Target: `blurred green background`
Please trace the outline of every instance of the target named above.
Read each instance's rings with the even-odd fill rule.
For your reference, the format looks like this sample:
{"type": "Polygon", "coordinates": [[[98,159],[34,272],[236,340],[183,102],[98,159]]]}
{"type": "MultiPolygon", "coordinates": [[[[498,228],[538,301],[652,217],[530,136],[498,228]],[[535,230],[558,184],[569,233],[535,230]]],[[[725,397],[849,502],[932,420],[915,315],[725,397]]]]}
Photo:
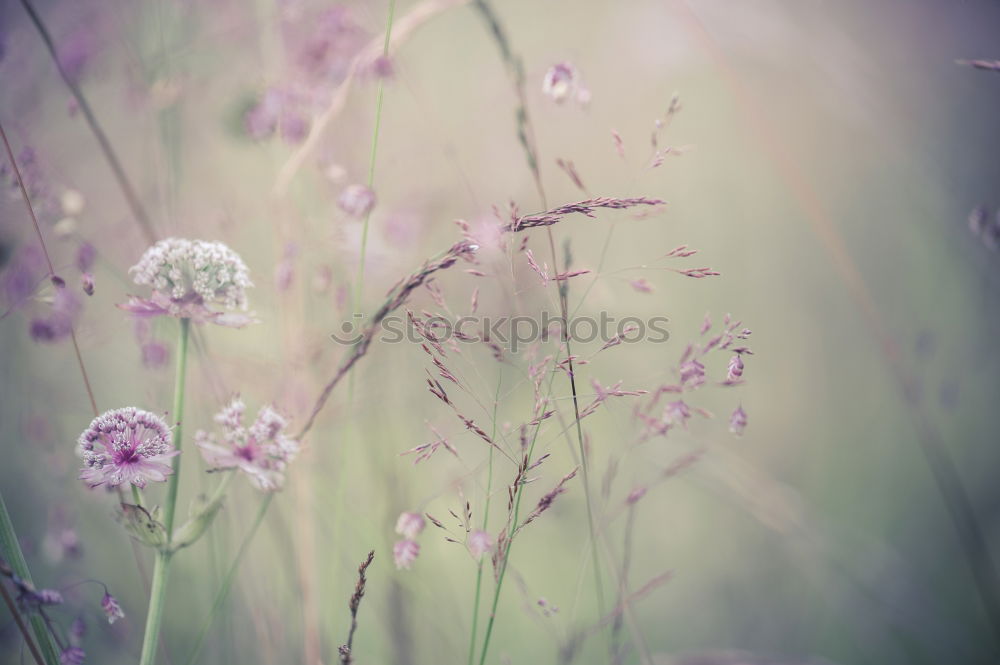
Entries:
{"type": "MultiPolygon", "coordinates": [[[[996,57],[1000,7],[988,2],[592,1],[496,2],[496,8],[525,67],[528,103],[550,204],[582,199],[554,160],[571,159],[592,195],[661,197],[670,203],[663,215],[637,221],[617,212],[555,226],[557,242],[571,236],[575,266],[600,273],[578,313],[670,317],[671,341],[606,350],[579,371],[583,381],[651,388],[664,381],[705,315],[731,312],[754,330],[743,388],[711,391],[700,402],[718,418],[639,445],[628,401],[615,401],[586,421],[595,488],[611,459],[619,466],[604,515],[681,455],[705,447],[707,455],[687,473],[655,486],[636,508],[631,585],[673,570],[671,582],[634,603],[638,626],[657,662],[890,663],[994,662],[997,646],[952,523],[921,451],[919,438],[932,427],[954,460],[994,553],[1000,549],[996,400],[997,257],[969,232],[966,218],[977,204],[997,205],[1000,75],[957,65],[955,59],[996,57]],[[551,102],[540,90],[548,66],[572,61],[593,95],[588,108],[551,102]],[[662,270],[634,270],[682,243],[701,250],[694,262],[723,272],[720,278],[693,280],[662,270]],[[649,132],[676,90],[684,106],[660,140],[689,150],[648,170],[649,132]],[[743,438],[731,437],[724,421],[739,400],[751,419],[743,438]],[[643,276],[656,288],[639,294],[627,282],[643,276]],[[892,367],[914,377],[906,397],[892,367]],[[882,339],[859,303],[870,298],[882,339]],[[612,128],[624,139],[625,158],[612,145],[612,128]]],[[[248,139],[241,117],[265,88],[291,79],[300,38],[282,25],[305,25],[322,2],[37,2],[58,45],[83,40],[86,59],[79,80],[161,234],[223,240],[243,256],[257,285],[249,297],[261,323],[243,331],[203,328],[189,374],[188,432],[207,424],[229,394],[239,391],[252,409],[271,400],[300,423],[344,351],[327,338],[350,314],[361,228],[335,205],[342,185],[366,180],[377,84],[363,76],[284,197],[271,195],[278,171],[298,146],[278,138],[248,139]],[[280,291],[274,275],[292,243],[297,249],[293,287],[280,291]],[[333,278],[322,294],[313,283],[324,268],[333,278]]],[[[415,344],[377,345],[333,398],[248,554],[222,619],[213,630],[201,662],[333,662],[349,626],[347,603],[364,553],[376,551],[355,645],[358,663],[452,663],[466,658],[475,563],[429,526],[413,570],[396,571],[391,555],[396,515],[403,510],[427,511],[443,520],[468,497],[479,520],[486,448],[424,390],[426,356],[415,344]],[[417,466],[397,454],[431,439],[428,422],[450,437],[463,459],[441,453],[417,466]]],[[[459,237],[453,219],[482,220],[512,199],[525,212],[541,208],[514,132],[514,94],[489,32],[472,7],[456,6],[427,21],[399,46],[385,91],[362,307],[371,312],[394,281],[459,237]]],[[[112,497],[76,481],[75,439],[92,418],[70,345],[32,342],[25,313],[16,309],[1,321],[0,483],[38,583],[58,587],[98,578],[118,596],[128,619],[110,628],[89,609],[88,662],[129,663],[138,656],[146,600],[127,538],[113,518],[112,497]],[[74,557],[46,543],[64,528],[76,529],[82,553],[74,557]]],[[[101,409],[132,404],[162,413],[171,404],[172,368],[144,368],[131,321],[113,306],[135,290],[126,273],[146,247],[95,142],[19,2],[0,6],[0,118],[16,150],[30,145],[51,192],[78,191],[86,202],[72,225],[58,213],[42,220],[58,270],[69,275],[81,240],[97,247],[96,288],[77,324],[81,350],[101,409]]],[[[556,663],[568,637],[598,619],[589,577],[585,503],[578,484],[518,538],[488,662],[556,663]],[[539,597],[560,608],[552,617],[538,614],[539,597]]],[[[261,497],[239,481],[214,532],[174,562],[164,634],[172,662],[181,664],[261,497]]],[[[450,302],[463,309],[476,285],[484,311],[508,312],[510,287],[452,270],[438,280],[450,302]]],[[[1,239],[8,254],[35,240],[17,190],[0,200],[1,239]]],[[[530,417],[530,389],[507,368],[497,421],[515,428],[530,417]]],[[[564,439],[554,430],[539,440],[553,455],[528,497],[534,500],[575,464],[564,439]]],[[[387,2],[346,4],[363,44],[383,31],[387,2]]],[[[214,483],[192,451],[185,455],[181,506],[214,483]]],[[[500,366],[476,350],[478,396],[490,402],[500,366]]],[[[528,309],[550,302],[521,264],[517,289],[528,309]]],[[[19,662],[19,638],[4,614],[0,660],[19,662]]],[[[575,662],[609,663],[603,639],[591,638],[575,662]]],[[[85,585],[67,593],[70,608],[96,608],[97,592],[85,585]]],[[[620,561],[625,519],[607,525],[613,555],[620,561]]],[[[309,113],[325,108],[332,87],[304,85],[319,99],[309,113]]],[[[152,334],[172,346],[175,322],[160,321],[152,334]]],[[[577,306],[587,275],[571,285],[570,305],[577,306]]],[[[545,235],[535,233],[530,247],[547,257],[545,235]]],[[[396,25],[417,3],[399,0],[396,25]]],[[[423,292],[410,305],[417,310],[434,306],[423,292]]],[[[513,469],[499,466],[495,483],[509,482],[513,469]]]]}

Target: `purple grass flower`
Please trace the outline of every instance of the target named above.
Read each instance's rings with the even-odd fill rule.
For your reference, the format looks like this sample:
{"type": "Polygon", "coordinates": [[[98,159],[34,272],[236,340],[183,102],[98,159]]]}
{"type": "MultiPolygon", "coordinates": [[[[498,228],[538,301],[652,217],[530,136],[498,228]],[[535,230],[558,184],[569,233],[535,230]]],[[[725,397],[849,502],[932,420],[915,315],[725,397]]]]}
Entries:
{"type": "Polygon", "coordinates": [[[748,418],[746,413],[740,405],[732,414],[730,418],[730,432],[738,436],[743,434],[745,428],[748,422],[748,418]]]}
{"type": "Polygon", "coordinates": [[[108,411],[94,419],[78,440],[78,453],[83,459],[85,465],[79,477],[92,488],[104,484],[114,487],[123,484],[131,484],[142,489],[149,480],[160,482],[165,481],[172,471],[169,459],[180,453],[169,444],[170,431],[163,419],[153,413],[132,407],[127,407],[108,411]]]}
{"type": "Polygon", "coordinates": [[[404,512],[399,515],[395,529],[396,533],[401,535],[408,539],[414,539],[421,533],[425,526],[425,520],[421,514],[412,512],[404,512]]]}
{"type": "Polygon", "coordinates": [[[740,381],[744,370],[744,362],[739,354],[735,354],[731,358],[728,364],[727,382],[732,383],[740,381]]]}
{"type": "Polygon", "coordinates": [[[215,436],[202,430],[195,432],[195,443],[199,447],[206,462],[216,469],[238,469],[246,474],[254,486],[263,491],[272,492],[283,489],[285,468],[298,452],[299,443],[284,433],[288,422],[272,406],[265,406],[260,409],[254,422],[249,428],[243,426],[245,406],[240,397],[236,397],[214,417],[223,430],[222,443],[217,442],[215,436]]]}
{"type": "Polygon", "coordinates": [[[339,207],[350,215],[358,218],[362,218],[371,211],[375,204],[376,198],[374,191],[364,185],[358,184],[354,184],[346,187],[341,193],[338,199],[338,203],[339,207]]]}
{"type": "Polygon", "coordinates": [[[407,539],[396,542],[393,547],[393,554],[395,563],[398,569],[410,569],[413,563],[419,555],[420,547],[416,541],[407,539]]]}
{"type": "Polygon", "coordinates": [[[125,615],[121,607],[115,598],[111,594],[106,591],[101,601],[101,607],[110,624],[114,624],[116,621],[125,617],[125,615]]]}
{"type": "Polygon", "coordinates": [[[146,317],[167,315],[179,318],[188,318],[198,322],[209,322],[229,327],[243,327],[255,320],[252,315],[230,311],[236,309],[246,312],[247,306],[246,288],[253,286],[246,266],[238,254],[222,243],[172,238],[158,242],[146,251],[135,266],[130,269],[136,284],[153,287],[151,298],[130,297],[129,302],[118,307],[137,316],[146,317]]]}
{"type": "Polygon", "coordinates": [[[81,665],[85,662],[86,654],[82,648],[76,646],[72,646],[63,650],[60,654],[60,665],[81,665]]]}

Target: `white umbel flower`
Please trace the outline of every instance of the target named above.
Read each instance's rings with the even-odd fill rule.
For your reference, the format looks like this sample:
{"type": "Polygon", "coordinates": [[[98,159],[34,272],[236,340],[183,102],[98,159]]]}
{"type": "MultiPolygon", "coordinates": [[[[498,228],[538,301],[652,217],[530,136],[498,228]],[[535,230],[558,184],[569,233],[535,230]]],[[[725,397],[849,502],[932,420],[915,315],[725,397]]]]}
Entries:
{"type": "Polygon", "coordinates": [[[228,308],[245,310],[247,306],[246,288],[252,286],[247,267],[239,255],[223,243],[175,238],[169,238],[158,242],[148,249],[130,272],[137,284],[149,286],[176,301],[187,302],[198,300],[205,304],[214,303],[228,308]]]}

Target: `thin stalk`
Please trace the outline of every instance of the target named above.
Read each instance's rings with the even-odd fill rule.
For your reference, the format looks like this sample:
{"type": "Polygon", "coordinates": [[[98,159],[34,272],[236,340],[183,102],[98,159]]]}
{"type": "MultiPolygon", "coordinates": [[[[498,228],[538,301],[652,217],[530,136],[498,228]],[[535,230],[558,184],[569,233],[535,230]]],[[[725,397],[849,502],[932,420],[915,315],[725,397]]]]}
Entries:
{"type": "MultiPolygon", "coordinates": [[[[468,657],[468,665],[473,665],[475,648],[478,626],[480,600],[484,561],[481,557],[477,569],[471,632],[468,657]]],[[[493,467],[494,461],[494,446],[489,446],[488,475],[482,523],[482,530],[486,531],[492,494],[493,467]]],[[[497,384],[493,411],[491,440],[495,439],[496,431],[497,411],[502,383],[502,365],[501,367],[497,384]]]]}
{"type": "MultiPolygon", "coordinates": [[[[169,568],[172,556],[170,547],[173,536],[173,527],[179,483],[180,455],[173,458],[173,471],[169,479],[165,507],[164,523],[169,545],[156,553],[146,624],[140,661],[140,665],[153,665],[159,637],[165,601],[169,568]]],[[[190,319],[182,318],[179,323],[180,327],[179,333],[172,418],[177,419],[172,438],[174,449],[181,448],[187,361],[187,353],[190,324],[190,319]]]]}
{"type": "MultiPolygon", "coordinates": [[[[368,190],[373,190],[377,149],[380,130],[382,110],[384,95],[384,79],[379,78],[377,89],[377,96],[374,126],[371,145],[367,183],[368,190]]],[[[362,229],[358,270],[355,282],[355,289],[353,301],[353,312],[358,313],[363,292],[363,288],[367,243],[371,210],[370,208],[365,214],[362,229]]],[[[383,48],[383,57],[388,57],[395,6],[395,0],[389,0],[389,6],[383,48]]],[[[351,392],[353,392],[353,374],[350,380],[351,392]]]]}
{"type": "MultiPolygon", "coordinates": [[[[501,590],[503,585],[519,516],[519,510],[524,487],[524,483],[520,483],[516,492],[515,502],[509,537],[504,552],[498,576],[485,633],[480,657],[479,665],[484,665],[486,658],[494,624],[501,590]]],[[[531,459],[541,425],[539,424],[535,429],[527,454],[529,460],[531,459]]],[[[551,378],[549,385],[551,391],[551,378]]]]}
{"type": "Polygon", "coordinates": [[[274,493],[268,493],[261,503],[254,521],[250,529],[244,538],[224,578],[209,614],[203,624],[191,653],[187,661],[187,665],[195,665],[202,649],[206,638],[227,597],[239,566],[249,547],[250,542],[254,537],[274,497],[274,493]]]}
{"type": "Polygon", "coordinates": [[[9,611],[14,618],[16,624],[24,639],[30,654],[37,665],[46,665],[44,660],[40,653],[31,633],[8,591],[4,584],[0,581],[0,593],[9,611]]]}
{"type": "MultiPolygon", "coordinates": [[[[31,584],[31,576],[1,492],[0,493],[0,554],[10,567],[14,574],[26,582],[31,584]]],[[[40,616],[34,614],[28,619],[39,648],[47,665],[57,665],[59,661],[58,651],[55,646],[43,620],[40,616]]]]}
{"type": "MultiPolygon", "coordinates": [[[[187,354],[190,324],[190,319],[182,318],[180,322],[180,327],[176,363],[175,386],[172,417],[176,423],[173,432],[172,441],[175,449],[180,450],[182,443],[183,419],[187,361],[187,354]]],[[[165,507],[164,523],[168,537],[172,537],[174,518],[179,485],[180,461],[182,457],[178,455],[173,458],[173,471],[169,479],[165,507]]]]}
{"type": "Polygon", "coordinates": [[[162,550],[156,553],[145,631],[139,665],[154,665],[155,657],[162,622],[162,618],[166,595],[167,583],[171,552],[162,550]]]}
{"type": "Polygon", "coordinates": [[[74,98],[110,167],[132,213],[140,227],[147,241],[155,242],[157,238],[149,218],[127,175],[85,96],[78,85],[62,66],[53,40],[45,25],[29,0],[21,0],[21,3],[45,45],[61,77],[74,98]]]}
{"type": "MultiPolygon", "coordinates": [[[[518,137],[543,208],[547,210],[548,206],[539,168],[537,145],[529,113],[525,91],[525,78],[522,63],[513,51],[505,30],[493,9],[487,0],[476,0],[476,5],[490,29],[508,71],[518,104],[516,111],[518,137]]],[[[597,549],[593,503],[590,487],[588,465],[579,413],[579,407],[571,343],[569,333],[568,294],[568,281],[558,285],[559,303],[563,324],[561,334],[562,341],[566,347],[568,373],[576,426],[577,442],[581,459],[582,479],[586,501],[589,534],[599,615],[605,615],[605,604],[600,562],[597,549]]],[[[545,226],[555,273],[559,273],[558,258],[551,226],[545,226]]]]}

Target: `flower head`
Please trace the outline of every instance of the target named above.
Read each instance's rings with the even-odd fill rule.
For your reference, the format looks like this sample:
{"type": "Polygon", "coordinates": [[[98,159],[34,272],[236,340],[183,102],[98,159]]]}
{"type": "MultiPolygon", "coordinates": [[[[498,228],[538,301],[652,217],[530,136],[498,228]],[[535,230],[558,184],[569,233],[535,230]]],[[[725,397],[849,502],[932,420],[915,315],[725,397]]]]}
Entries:
{"type": "Polygon", "coordinates": [[[419,555],[420,547],[416,541],[408,539],[395,542],[393,549],[393,554],[395,563],[398,569],[409,569],[419,555]]]}
{"type": "Polygon", "coordinates": [[[249,278],[248,269],[238,254],[222,243],[172,238],[168,238],[151,246],[130,270],[136,284],[150,286],[154,291],[149,299],[132,296],[128,304],[118,306],[136,315],[146,317],[164,315],[209,322],[232,327],[241,327],[253,321],[252,317],[230,310],[246,310],[248,303],[245,290],[253,285],[249,278]]]}
{"type": "Polygon", "coordinates": [[[272,406],[265,406],[260,409],[253,424],[248,428],[243,425],[245,406],[240,397],[236,397],[214,417],[222,429],[222,442],[218,442],[213,434],[200,430],[195,435],[195,441],[207,463],[218,469],[238,469],[244,472],[259,490],[271,492],[280,490],[283,485],[285,468],[298,452],[300,444],[285,433],[287,422],[272,406]]]}
{"type": "Polygon", "coordinates": [[[114,624],[117,620],[126,617],[121,607],[115,598],[109,593],[106,591],[101,601],[101,607],[108,620],[108,624],[114,624]]]}
{"type": "Polygon", "coordinates": [[[425,521],[422,515],[412,512],[404,512],[399,515],[395,529],[396,533],[402,535],[406,538],[411,539],[415,538],[421,533],[425,526],[425,521]]]}
{"type": "Polygon", "coordinates": [[[170,430],[162,418],[150,412],[132,407],[126,407],[108,411],[94,419],[89,426],[79,437],[77,451],[85,463],[79,477],[91,487],[107,484],[114,487],[127,483],[143,489],[149,480],[162,482],[173,472],[169,459],[180,453],[169,444],[170,430]]]}

